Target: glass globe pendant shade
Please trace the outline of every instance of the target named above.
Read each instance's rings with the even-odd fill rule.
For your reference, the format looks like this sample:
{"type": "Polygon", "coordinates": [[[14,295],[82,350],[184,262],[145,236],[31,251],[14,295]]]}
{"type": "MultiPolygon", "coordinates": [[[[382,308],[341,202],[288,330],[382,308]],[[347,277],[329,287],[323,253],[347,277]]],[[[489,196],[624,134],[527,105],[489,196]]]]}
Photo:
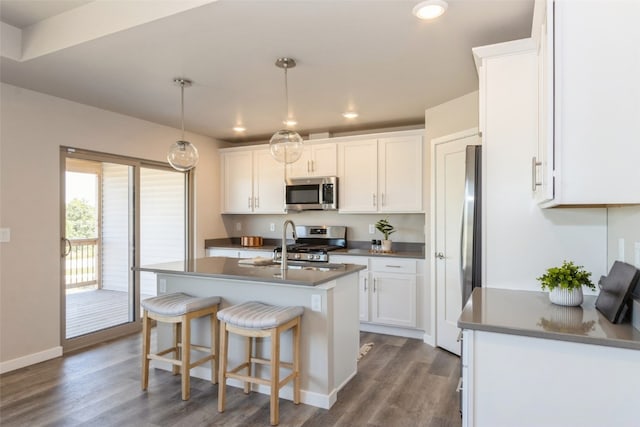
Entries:
{"type": "Polygon", "coordinates": [[[277,132],[271,137],[269,145],[270,151],[273,158],[282,163],[289,164],[296,162],[302,156],[303,150],[303,139],[297,132],[284,129],[277,132]]]}
{"type": "Polygon", "coordinates": [[[198,151],[194,145],[187,141],[180,140],[173,143],[170,148],[167,156],[167,160],[174,169],[185,172],[190,170],[197,165],[199,158],[198,151]]]}

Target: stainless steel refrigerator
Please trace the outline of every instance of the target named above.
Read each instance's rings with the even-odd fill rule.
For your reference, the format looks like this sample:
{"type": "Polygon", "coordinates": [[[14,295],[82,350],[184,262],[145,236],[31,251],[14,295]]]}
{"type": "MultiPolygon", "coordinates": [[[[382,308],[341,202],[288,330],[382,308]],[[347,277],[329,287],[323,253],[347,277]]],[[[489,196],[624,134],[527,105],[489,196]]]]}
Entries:
{"type": "Polygon", "coordinates": [[[461,255],[460,259],[461,269],[462,305],[464,307],[473,289],[481,286],[481,260],[481,169],[482,149],[480,145],[471,145],[466,147],[465,176],[465,185],[462,218],[461,243],[461,255]]]}

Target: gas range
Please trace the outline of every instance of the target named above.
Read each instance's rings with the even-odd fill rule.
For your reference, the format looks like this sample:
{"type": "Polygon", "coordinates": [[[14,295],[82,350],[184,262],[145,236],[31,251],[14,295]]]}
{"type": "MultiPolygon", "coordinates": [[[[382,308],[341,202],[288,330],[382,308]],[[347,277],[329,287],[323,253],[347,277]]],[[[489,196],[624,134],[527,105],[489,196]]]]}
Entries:
{"type": "MultiPolygon", "coordinates": [[[[287,245],[287,260],[319,262],[329,262],[329,252],[338,249],[346,248],[346,226],[296,226],[296,239],[294,244],[287,245]]],[[[277,247],[274,251],[274,258],[276,261],[281,259],[282,247],[277,247]]]]}

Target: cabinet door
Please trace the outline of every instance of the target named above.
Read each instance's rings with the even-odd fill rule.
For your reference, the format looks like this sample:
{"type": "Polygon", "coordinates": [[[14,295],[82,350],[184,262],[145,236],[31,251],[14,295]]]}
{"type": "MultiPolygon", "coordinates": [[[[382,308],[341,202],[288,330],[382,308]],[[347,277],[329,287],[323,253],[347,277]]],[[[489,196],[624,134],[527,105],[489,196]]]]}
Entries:
{"type": "Polygon", "coordinates": [[[638,52],[640,1],[617,1],[605,8],[602,1],[555,1],[553,37],[553,77],[554,99],[550,106],[554,111],[554,200],[542,206],[616,204],[634,204],[640,202],[640,181],[637,177],[638,159],[640,155],[640,145],[637,141],[640,130],[640,56],[638,52]]]}
{"type": "Polygon", "coordinates": [[[339,182],[339,208],[340,212],[376,212],[378,204],[377,187],[377,140],[365,140],[341,143],[338,150],[339,182]]]}
{"type": "Polygon", "coordinates": [[[311,160],[312,158],[311,147],[307,145],[304,147],[303,152],[300,158],[295,162],[287,165],[287,178],[307,177],[311,175],[311,160]]]}
{"type": "Polygon", "coordinates": [[[544,202],[553,199],[554,195],[553,166],[553,53],[552,45],[553,39],[553,5],[541,1],[539,5],[542,9],[543,18],[540,27],[540,39],[538,45],[538,138],[532,161],[532,190],[538,203],[544,202]]]}
{"type": "Polygon", "coordinates": [[[326,143],[322,144],[311,145],[311,150],[310,169],[313,176],[337,176],[337,145],[334,143],[326,143]]]}
{"type": "Polygon", "coordinates": [[[366,270],[359,272],[359,320],[365,322],[369,321],[369,297],[370,293],[369,282],[369,272],[366,270]]]}
{"type": "Polygon", "coordinates": [[[208,258],[209,257],[220,257],[239,258],[240,256],[240,251],[239,251],[235,249],[215,248],[211,248],[206,250],[208,258]]]}
{"type": "Polygon", "coordinates": [[[253,151],[253,172],[253,213],[284,213],[284,169],[285,165],[273,159],[268,149],[262,149],[253,151]]]}
{"type": "Polygon", "coordinates": [[[234,151],[221,153],[222,175],[222,193],[223,201],[222,205],[223,213],[251,213],[253,203],[252,176],[252,151],[234,151]]]}
{"type": "Polygon", "coordinates": [[[423,177],[422,136],[407,136],[379,139],[378,180],[378,192],[379,200],[378,207],[380,212],[422,212],[422,187],[423,177]]]}
{"type": "Polygon", "coordinates": [[[372,279],[371,308],[372,308],[371,321],[377,323],[396,326],[411,327],[416,327],[416,277],[412,275],[373,272],[371,275],[372,279]]]}

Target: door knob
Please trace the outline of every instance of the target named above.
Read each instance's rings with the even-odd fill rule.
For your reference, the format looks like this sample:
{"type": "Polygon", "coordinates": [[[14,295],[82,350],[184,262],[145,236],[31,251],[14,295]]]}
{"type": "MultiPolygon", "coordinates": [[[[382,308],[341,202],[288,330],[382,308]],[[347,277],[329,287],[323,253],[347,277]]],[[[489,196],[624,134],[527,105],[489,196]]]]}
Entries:
{"type": "Polygon", "coordinates": [[[445,257],[443,253],[441,252],[437,252],[435,255],[436,258],[439,259],[445,259],[445,257]]]}

